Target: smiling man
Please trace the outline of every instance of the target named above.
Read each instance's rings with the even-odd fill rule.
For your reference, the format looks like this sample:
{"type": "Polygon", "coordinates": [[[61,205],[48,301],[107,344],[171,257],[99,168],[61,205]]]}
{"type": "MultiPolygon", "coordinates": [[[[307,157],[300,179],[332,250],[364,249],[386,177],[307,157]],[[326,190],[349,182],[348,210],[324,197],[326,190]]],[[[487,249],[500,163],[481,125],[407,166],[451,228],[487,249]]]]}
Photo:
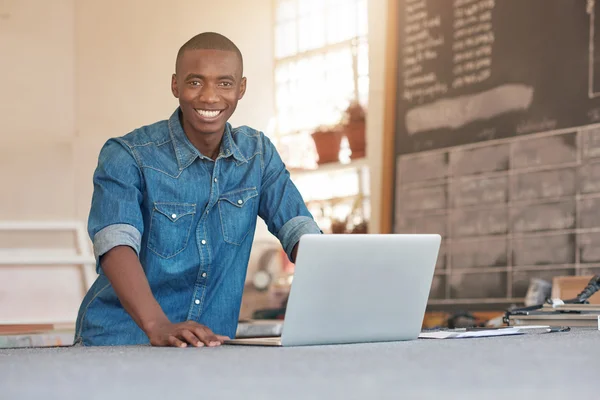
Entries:
{"type": "Polygon", "coordinates": [[[77,319],[75,343],[81,345],[118,345],[149,344],[159,346],[217,346],[235,335],[251,247],[258,215],[265,221],[270,232],[279,239],[290,260],[294,261],[301,235],[322,233],[309,212],[274,146],[264,134],[247,126],[233,128],[228,121],[246,91],[242,54],[233,42],[219,34],[210,32],[197,35],[182,46],[178,53],[171,85],[172,94],[179,99],[179,106],[168,120],[160,121],[107,141],[100,153],[98,165],[93,177],[94,189],[88,227],[93,242],[99,275],[82,302],[77,319]]]}

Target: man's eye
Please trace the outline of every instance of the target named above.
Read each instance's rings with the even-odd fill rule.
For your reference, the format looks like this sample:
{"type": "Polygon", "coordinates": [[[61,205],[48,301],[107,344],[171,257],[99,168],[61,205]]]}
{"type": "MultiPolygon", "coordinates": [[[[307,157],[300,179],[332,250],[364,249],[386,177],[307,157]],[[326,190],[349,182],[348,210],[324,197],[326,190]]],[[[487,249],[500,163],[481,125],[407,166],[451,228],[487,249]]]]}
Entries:
{"type": "Polygon", "coordinates": [[[192,81],[189,83],[193,86],[197,86],[200,85],[200,82],[198,81],[192,81]]]}
{"type": "Polygon", "coordinates": [[[221,84],[219,85],[223,86],[228,87],[232,86],[232,83],[230,82],[221,82],[221,84]]]}

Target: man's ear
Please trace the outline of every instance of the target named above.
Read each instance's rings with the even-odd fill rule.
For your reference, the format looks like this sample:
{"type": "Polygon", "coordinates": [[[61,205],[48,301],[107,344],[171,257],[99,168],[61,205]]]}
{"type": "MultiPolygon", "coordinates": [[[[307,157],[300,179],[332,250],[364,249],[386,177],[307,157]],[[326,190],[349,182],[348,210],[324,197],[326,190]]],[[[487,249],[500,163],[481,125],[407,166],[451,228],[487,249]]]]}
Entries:
{"type": "Polygon", "coordinates": [[[177,79],[176,74],[172,74],[171,88],[172,94],[173,92],[174,97],[179,98],[179,93],[177,85],[177,79]]]}
{"type": "Polygon", "coordinates": [[[246,77],[243,77],[240,84],[240,90],[238,98],[238,100],[241,100],[243,97],[245,93],[246,89],[247,81],[246,77]]]}

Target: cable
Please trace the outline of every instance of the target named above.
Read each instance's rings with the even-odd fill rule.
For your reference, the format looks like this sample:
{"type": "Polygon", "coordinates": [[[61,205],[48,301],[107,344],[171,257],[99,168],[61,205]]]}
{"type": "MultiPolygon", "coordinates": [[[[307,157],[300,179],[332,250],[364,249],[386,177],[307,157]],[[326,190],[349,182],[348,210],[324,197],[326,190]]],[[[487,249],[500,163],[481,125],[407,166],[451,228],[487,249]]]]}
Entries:
{"type": "Polygon", "coordinates": [[[584,289],[573,299],[567,300],[563,302],[566,304],[575,304],[579,303],[583,304],[587,304],[590,297],[600,290],[600,275],[595,275],[588,283],[584,289]]]}

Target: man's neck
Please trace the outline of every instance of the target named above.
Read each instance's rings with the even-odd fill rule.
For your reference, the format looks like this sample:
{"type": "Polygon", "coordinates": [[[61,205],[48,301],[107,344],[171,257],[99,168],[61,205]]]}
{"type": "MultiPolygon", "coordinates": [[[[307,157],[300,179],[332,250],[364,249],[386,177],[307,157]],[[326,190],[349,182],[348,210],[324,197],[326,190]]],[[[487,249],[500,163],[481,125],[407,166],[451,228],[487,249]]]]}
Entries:
{"type": "Polygon", "coordinates": [[[201,154],[206,156],[214,160],[218,157],[222,140],[223,134],[219,135],[217,134],[204,136],[200,137],[186,134],[191,142],[198,150],[201,154]]]}
{"type": "Polygon", "coordinates": [[[210,158],[214,161],[218,157],[224,132],[211,134],[201,134],[194,132],[190,129],[185,129],[184,125],[184,131],[186,135],[192,144],[201,154],[210,158]]]}

